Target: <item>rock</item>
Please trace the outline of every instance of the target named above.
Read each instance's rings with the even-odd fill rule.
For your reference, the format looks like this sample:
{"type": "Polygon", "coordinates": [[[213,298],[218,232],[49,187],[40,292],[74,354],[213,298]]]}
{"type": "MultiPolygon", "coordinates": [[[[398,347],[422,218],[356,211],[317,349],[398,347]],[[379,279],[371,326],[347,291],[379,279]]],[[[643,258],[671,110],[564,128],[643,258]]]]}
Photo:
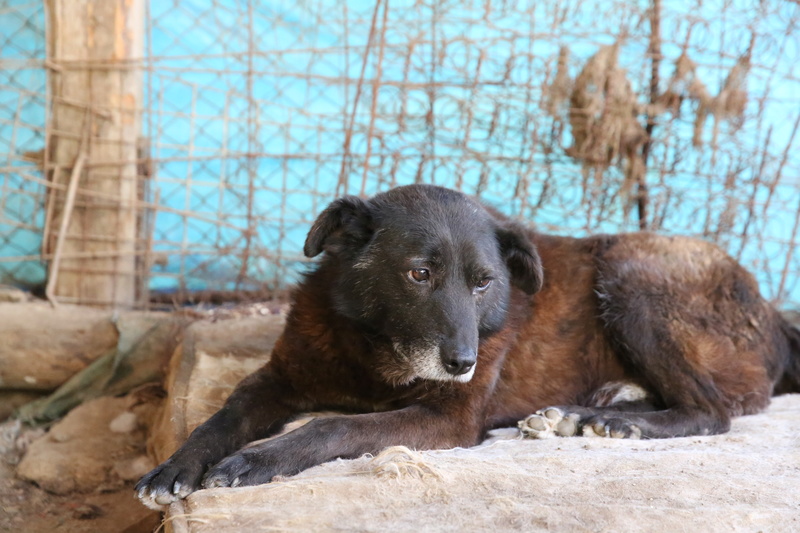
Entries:
{"type": "Polygon", "coordinates": [[[125,411],[112,420],[108,428],[115,433],[129,433],[133,431],[137,428],[137,418],[135,413],[129,411],[125,411]]]}
{"type": "MultiPolygon", "coordinates": [[[[44,434],[44,430],[40,428],[30,428],[25,426],[18,420],[11,419],[0,424],[0,456],[2,456],[2,461],[10,465],[14,465],[18,463],[21,457],[25,453],[32,442],[36,440],[44,434]]],[[[1,469],[0,470],[0,478],[2,478],[1,469]]]]}
{"type": "MultiPolygon", "coordinates": [[[[121,487],[125,482],[136,478],[146,472],[154,464],[144,455],[145,421],[132,411],[134,400],[130,397],[117,398],[103,397],[90,401],[74,409],[61,421],[55,424],[48,433],[32,443],[16,470],[20,478],[34,482],[47,491],[60,494],[76,491],[86,492],[98,489],[109,490],[121,487]],[[127,430],[114,432],[111,427],[127,430]]],[[[134,411],[141,414],[147,412],[139,406],[134,411]]]]}
{"type": "Polygon", "coordinates": [[[55,308],[44,302],[26,303],[0,303],[0,389],[52,391],[98,358],[116,349],[119,335],[109,312],[79,306],[61,305],[55,308]]]}

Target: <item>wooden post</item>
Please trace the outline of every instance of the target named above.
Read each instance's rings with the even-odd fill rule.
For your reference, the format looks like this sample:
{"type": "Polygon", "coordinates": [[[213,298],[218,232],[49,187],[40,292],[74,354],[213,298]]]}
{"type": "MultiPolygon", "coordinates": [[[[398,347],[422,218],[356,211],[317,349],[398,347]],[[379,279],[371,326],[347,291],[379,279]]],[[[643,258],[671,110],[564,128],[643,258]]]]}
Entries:
{"type": "Polygon", "coordinates": [[[46,170],[54,185],[50,190],[51,221],[45,243],[49,252],[53,254],[61,227],[66,228],[56,260],[51,261],[49,275],[56,278],[52,294],[57,301],[113,307],[130,307],[135,303],[137,244],[137,140],[140,136],[143,83],[144,0],[46,0],[48,11],[48,65],[50,74],[51,110],[47,128],[46,170]],[[74,205],[65,208],[69,177],[77,161],[84,162],[74,205]]]}

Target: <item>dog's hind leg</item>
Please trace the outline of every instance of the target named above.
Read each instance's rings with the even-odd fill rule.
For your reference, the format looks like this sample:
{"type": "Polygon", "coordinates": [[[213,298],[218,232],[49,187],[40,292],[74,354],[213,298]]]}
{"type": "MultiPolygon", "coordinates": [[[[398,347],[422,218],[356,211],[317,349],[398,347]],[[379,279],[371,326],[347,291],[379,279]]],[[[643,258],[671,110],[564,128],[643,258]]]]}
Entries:
{"type": "Polygon", "coordinates": [[[653,410],[648,410],[640,404],[630,409],[622,405],[563,407],[543,410],[527,424],[554,426],[553,434],[656,438],[724,433],[729,429],[731,417],[760,411],[766,407],[780,366],[769,362],[780,348],[775,327],[774,312],[759,294],[756,281],[733,260],[713,245],[692,239],[659,237],[651,234],[634,234],[598,241],[596,292],[608,342],[631,378],[644,387],[652,398],[653,410]]]}
{"type": "Polygon", "coordinates": [[[556,436],[576,436],[622,438],[667,438],[691,435],[705,435],[724,432],[720,427],[719,418],[700,409],[678,407],[657,411],[646,411],[649,406],[628,404],[629,410],[620,410],[612,406],[601,408],[574,406],[562,406],[545,408],[519,422],[520,431],[524,436],[534,438],[544,438],[556,436]]]}
{"type": "MultiPolygon", "coordinates": [[[[542,409],[520,422],[519,427],[525,436],[540,438],[552,436],[596,436],[618,438],[663,438],[724,433],[730,428],[730,414],[712,376],[704,369],[691,364],[692,354],[685,352],[666,328],[662,329],[659,320],[646,311],[625,315],[626,320],[636,323],[627,325],[637,332],[623,339],[618,332],[614,332],[629,371],[644,387],[631,384],[608,384],[595,391],[586,406],[555,406],[542,409]]],[[[618,329],[625,320],[618,320],[612,326],[618,329]]]]}
{"type": "MultiPolygon", "coordinates": [[[[659,410],[652,396],[643,388],[630,382],[613,382],[605,385],[594,392],[587,406],[553,406],[538,411],[519,422],[518,426],[524,436],[532,438],[546,438],[554,436],[576,436],[626,438],[660,438],[680,436],[686,433],[687,415],[702,424],[709,425],[710,421],[695,413],[682,412],[678,409],[659,410]]],[[[703,428],[698,428],[697,433],[708,434],[703,428]]]]}

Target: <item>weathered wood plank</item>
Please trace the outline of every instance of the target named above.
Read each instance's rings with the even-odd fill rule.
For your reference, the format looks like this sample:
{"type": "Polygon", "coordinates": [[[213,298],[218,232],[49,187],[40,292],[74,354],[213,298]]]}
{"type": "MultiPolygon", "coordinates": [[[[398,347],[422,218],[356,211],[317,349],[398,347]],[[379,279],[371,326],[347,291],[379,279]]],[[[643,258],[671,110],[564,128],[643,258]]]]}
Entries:
{"type": "Polygon", "coordinates": [[[48,16],[48,47],[52,109],[48,130],[46,170],[54,181],[66,186],[80,153],[84,153],[84,169],[79,177],[81,188],[92,191],[92,195],[79,195],[72,209],[65,209],[65,194],[56,188],[50,189],[52,217],[46,244],[47,251],[52,252],[63,217],[69,218],[58,271],[49,273],[58,277],[53,296],[74,303],[128,308],[135,303],[136,278],[137,196],[137,142],[141,127],[144,0],[47,0],[48,16]],[[77,253],[82,254],[80,259],[69,257],[77,253]]]}

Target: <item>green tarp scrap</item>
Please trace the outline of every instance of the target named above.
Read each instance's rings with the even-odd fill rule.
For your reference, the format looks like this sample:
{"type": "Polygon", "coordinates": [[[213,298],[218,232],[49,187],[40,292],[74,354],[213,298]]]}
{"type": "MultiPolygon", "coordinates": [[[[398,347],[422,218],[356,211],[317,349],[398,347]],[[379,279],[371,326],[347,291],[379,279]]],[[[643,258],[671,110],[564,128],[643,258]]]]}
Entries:
{"type": "Polygon", "coordinates": [[[16,417],[29,424],[45,424],[61,417],[74,407],[89,399],[105,395],[117,395],[125,393],[142,384],[160,380],[167,362],[180,341],[183,331],[192,320],[182,315],[127,313],[119,316],[114,322],[119,332],[119,341],[115,350],[99,358],[74,376],[48,396],[23,405],[16,413],[16,417]]]}

